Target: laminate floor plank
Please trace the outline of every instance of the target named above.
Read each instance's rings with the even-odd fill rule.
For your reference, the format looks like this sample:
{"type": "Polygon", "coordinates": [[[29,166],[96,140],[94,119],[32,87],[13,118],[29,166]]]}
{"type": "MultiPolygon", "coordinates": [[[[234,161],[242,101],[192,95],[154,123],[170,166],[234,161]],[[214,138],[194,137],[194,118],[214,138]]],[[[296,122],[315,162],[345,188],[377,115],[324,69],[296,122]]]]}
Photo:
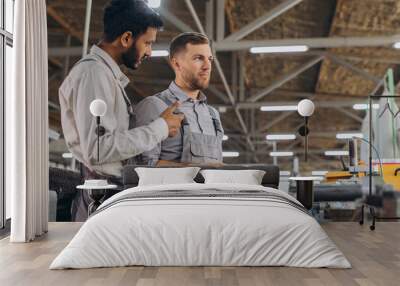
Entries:
{"type": "Polygon", "coordinates": [[[400,272],[400,223],[394,222],[378,222],[376,231],[370,231],[368,225],[359,226],[356,222],[331,222],[322,224],[323,228],[352,264],[353,269],[318,269],[279,267],[145,267],[141,266],[74,270],[56,270],[50,271],[48,267],[52,261],[68,243],[81,227],[81,223],[49,223],[49,232],[31,243],[9,243],[8,238],[0,240],[0,285],[5,286],[44,285],[71,286],[78,285],[89,286],[93,285],[170,286],[223,286],[264,286],[271,285],[276,286],[287,285],[312,286],[323,285],[370,286],[397,286],[400,272]]]}

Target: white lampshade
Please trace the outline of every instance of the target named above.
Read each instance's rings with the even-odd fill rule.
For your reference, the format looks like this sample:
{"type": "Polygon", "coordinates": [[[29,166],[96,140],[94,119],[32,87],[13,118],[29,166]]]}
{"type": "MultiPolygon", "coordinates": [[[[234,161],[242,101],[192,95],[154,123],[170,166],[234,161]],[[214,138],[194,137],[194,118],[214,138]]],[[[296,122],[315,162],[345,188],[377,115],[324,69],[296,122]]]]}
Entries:
{"type": "Polygon", "coordinates": [[[161,4],[161,0],[148,0],[147,2],[149,7],[152,8],[159,8],[161,4]]]}
{"type": "Polygon", "coordinates": [[[307,117],[311,116],[314,112],[315,107],[313,102],[311,100],[307,99],[302,99],[298,104],[298,112],[301,116],[306,117],[307,117]]]}
{"type": "Polygon", "coordinates": [[[93,116],[104,116],[107,110],[107,106],[105,102],[103,100],[99,99],[96,99],[92,101],[90,105],[90,111],[93,116]]]}

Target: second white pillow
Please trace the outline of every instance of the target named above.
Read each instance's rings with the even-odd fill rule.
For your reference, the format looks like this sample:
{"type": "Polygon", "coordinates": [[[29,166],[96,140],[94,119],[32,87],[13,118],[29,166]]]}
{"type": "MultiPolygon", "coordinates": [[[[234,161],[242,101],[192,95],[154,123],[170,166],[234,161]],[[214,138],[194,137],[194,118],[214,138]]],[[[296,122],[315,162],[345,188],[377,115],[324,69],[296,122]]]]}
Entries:
{"type": "Polygon", "coordinates": [[[194,179],[201,168],[196,167],[174,168],[154,168],[138,167],[134,169],[138,175],[139,179],[138,186],[159,185],[172,184],[178,184],[195,183],[194,179]]]}
{"type": "Polygon", "coordinates": [[[231,183],[238,184],[257,185],[261,185],[264,176],[266,172],[261,170],[216,170],[209,169],[200,171],[205,180],[205,184],[216,183],[231,183]]]}

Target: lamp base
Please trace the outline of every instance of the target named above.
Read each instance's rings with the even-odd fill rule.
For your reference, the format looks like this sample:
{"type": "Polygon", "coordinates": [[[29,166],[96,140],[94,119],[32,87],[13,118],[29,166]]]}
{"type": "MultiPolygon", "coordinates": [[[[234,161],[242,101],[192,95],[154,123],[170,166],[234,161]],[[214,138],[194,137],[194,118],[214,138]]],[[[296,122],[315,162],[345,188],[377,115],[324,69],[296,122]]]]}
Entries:
{"type": "Polygon", "coordinates": [[[375,230],[376,226],[376,221],[379,220],[385,221],[385,220],[389,221],[396,220],[400,220],[400,217],[383,217],[377,216],[375,210],[375,206],[373,206],[367,203],[363,203],[361,207],[360,217],[359,224],[362,225],[364,224],[364,211],[365,207],[369,208],[370,213],[372,220],[372,224],[371,222],[370,229],[371,231],[375,230]]]}

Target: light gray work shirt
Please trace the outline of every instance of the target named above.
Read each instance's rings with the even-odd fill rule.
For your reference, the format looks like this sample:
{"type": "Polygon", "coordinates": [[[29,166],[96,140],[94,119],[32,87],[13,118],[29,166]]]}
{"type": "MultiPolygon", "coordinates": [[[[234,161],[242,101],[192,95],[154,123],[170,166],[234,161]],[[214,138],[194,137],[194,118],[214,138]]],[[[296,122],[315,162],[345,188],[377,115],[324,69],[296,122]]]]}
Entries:
{"type": "Polygon", "coordinates": [[[59,96],[61,111],[61,122],[66,143],[73,156],[91,170],[104,175],[120,176],[123,161],[156,147],[160,142],[168,137],[168,126],[164,119],[157,117],[150,123],[139,128],[129,129],[130,114],[128,106],[129,100],[124,89],[129,82],[128,76],[124,75],[118,65],[107,52],[95,45],[91,49],[89,54],[76,64],[65,79],[59,90],[59,96]],[[95,99],[103,99],[107,105],[107,112],[101,119],[101,124],[106,130],[105,134],[100,137],[100,161],[97,163],[97,149],[96,120],[89,111],[90,103],[95,99]]]}
{"type": "MultiPolygon", "coordinates": [[[[219,140],[210,140],[219,146],[208,146],[212,149],[211,152],[215,154],[215,160],[205,161],[201,163],[209,163],[222,162],[222,142],[223,130],[220,121],[220,117],[218,111],[208,105],[206,96],[200,91],[198,100],[192,99],[175,84],[175,82],[171,82],[169,88],[156,95],[147,97],[140,102],[135,108],[136,126],[142,126],[148,124],[154,120],[165,110],[168,105],[160,99],[160,96],[171,102],[180,101],[181,105],[178,110],[184,114],[187,126],[192,134],[201,136],[196,138],[212,137],[219,136],[219,140]],[[215,123],[210,112],[210,107],[215,115],[219,125],[219,135],[216,134],[216,130],[215,123]]],[[[184,141],[183,128],[181,128],[178,134],[174,137],[167,138],[150,151],[142,153],[137,159],[138,163],[154,166],[160,160],[181,161],[182,153],[188,146],[184,146],[184,141]]],[[[197,144],[210,143],[209,139],[199,143],[197,144]]]]}

